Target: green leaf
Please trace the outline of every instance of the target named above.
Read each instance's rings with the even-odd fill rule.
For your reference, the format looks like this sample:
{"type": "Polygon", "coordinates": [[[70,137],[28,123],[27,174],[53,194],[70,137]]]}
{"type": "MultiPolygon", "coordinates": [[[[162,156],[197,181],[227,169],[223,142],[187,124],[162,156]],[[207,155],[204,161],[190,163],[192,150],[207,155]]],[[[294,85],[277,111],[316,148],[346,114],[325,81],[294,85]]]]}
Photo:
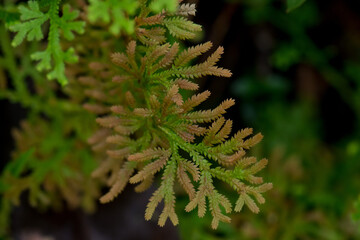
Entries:
{"type": "Polygon", "coordinates": [[[18,32],[12,42],[12,46],[17,46],[22,43],[25,37],[27,36],[27,40],[30,41],[36,40],[38,41],[42,39],[43,35],[41,29],[43,23],[49,19],[48,15],[43,13],[40,11],[38,3],[34,1],[28,1],[28,8],[24,6],[19,6],[20,18],[21,22],[16,23],[10,26],[9,29],[14,32],[18,32]]]}
{"type": "Polygon", "coordinates": [[[28,20],[36,18],[41,18],[44,14],[40,11],[38,3],[33,1],[29,1],[28,4],[29,8],[27,8],[21,5],[18,9],[19,9],[20,13],[21,14],[20,19],[24,21],[24,20],[28,20]]]}
{"type": "Polygon", "coordinates": [[[304,4],[306,0],[287,0],[287,13],[289,13],[299,7],[303,4],[304,4]]]}
{"type": "Polygon", "coordinates": [[[37,65],[37,67],[36,67],[38,71],[48,70],[51,69],[51,55],[49,51],[38,51],[31,55],[31,59],[35,60],[40,61],[37,65]]]}
{"type": "Polygon", "coordinates": [[[115,8],[112,10],[113,14],[113,23],[110,27],[109,30],[112,34],[117,35],[119,35],[121,30],[123,29],[125,32],[130,34],[134,32],[135,30],[135,22],[132,20],[127,19],[119,9],[120,8],[116,9],[115,8]]]}
{"type": "Polygon", "coordinates": [[[10,26],[10,30],[17,33],[12,43],[13,46],[18,46],[24,39],[26,36],[28,41],[39,40],[43,39],[43,34],[41,28],[45,21],[50,20],[50,24],[48,36],[48,44],[46,50],[36,52],[30,56],[34,60],[40,61],[37,65],[37,71],[52,70],[47,75],[47,79],[56,79],[60,84],[65,85],[68,81],[65,75],[65,62],[70,63],[75,63],[78,59],[73,48],[70,48],[66,51],[62,49],[60,42],[60,33],[67,40],[74,40],[74,32],[80,34],[84,33],[85,21],[74,21],[79,15],[79,11],[74,10],[70,12],[70,5],[67,4],[63,6],[62,17],[59,16],[59,7],[60,1],[56,1],[39,1],[42,7],[49,5],[49,10],[44,14],[40,9],[39,3],[36,1],[28,1],[28,7],[23,6],[19,6],[20,17],[20,21],[10,26]]]}
{"type": "Polygon", "coordinates": [[[109,9],[107,2],[96,0],[89,0],[90,6],[89,4],[88,11],[88,18],[91,23],[95,23],[98,20],[100,20],[106,23],[108,23],[110,22],[110,18],[109,9]]]}
{"type": "Polygon", "coordinates": [[[161,12],[164,8],[165,9],[170,12],[175,12],[177,8],[177,2],[179,1],[173,0],[156,0],[151,3],[150,8],[151,10],[157,13],[161,12]]]}
{"type": "Polygon", "coordinates": [[[61,17],[59,27],[62,29],[64,37],[68,40],[73,40],[75,35],[71,32],[76,32],[79,34],[83,34],[84,32],[85,22],[81,21],[72,21],[75,20],[79,15],[79,11],[74,11],[70,12],[70,6],[66,4],[63,8],[63,16],[61,17]]]}
{"type": "Polygon", "coordinates": [[[134,33],[135,25],[134,20],[130,19],[126,16],[133,15],[136,11],[139,5],[137,1],[129,0],[89,0],[90,4],[88,8],[88,17],[90,22],[94,23],[99,20],[105,23],[111,23],[109,30],[113,35],[119,35],[122,30],[129,34],[134,33]]]}
{"type": "Polygon", "coordinates": [[[47,78],[50,80],[57,79],[57,80],[61,85],[65,85],[68,81],[65,75],[65,64],[63,62],[59,62],[61,63],[55,64],[54,70],[47,74],[47,78]]]}

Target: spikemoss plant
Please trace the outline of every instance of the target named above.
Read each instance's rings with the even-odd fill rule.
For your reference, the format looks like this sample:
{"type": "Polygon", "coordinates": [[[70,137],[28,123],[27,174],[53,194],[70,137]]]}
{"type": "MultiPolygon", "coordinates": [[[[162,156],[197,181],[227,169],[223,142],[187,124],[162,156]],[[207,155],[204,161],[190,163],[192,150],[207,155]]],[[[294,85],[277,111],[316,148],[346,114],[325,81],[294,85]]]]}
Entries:
{"type": "MultiPolygon", "coordinates": [[[[158,188],[150,199],[145,214],[145,219],[150,220],[160,202],[164,201],[164,207],[158,222],[162,227],[169,218],[175,226],[179,221],[175,211],[176,193],[173,186],[179,183],[189,196],[189,202],[184,210],[191,211],[197,208],[199,217],[203,217],[208,207],[213,217],[212,226],[215,230],[220,222],[231,222],[228,215],[233,209],[240,212],[244,205],[256,214],[260,211],[254,199],[261,204],[266,202],[262,194],[273,186],[255,175],[266,166],[268,160],[245,156],[247,151],[262,139],[261,133],[252,136],[252,129],[246,128],[230,136],[233,122],[224,118],[225,111],[235,103],[233,99],[227,99],[214,109],[199,110],[198,106],[210,96],[209,90],[184,98],[181,91],[196,91],[199,87],[193,80],[205,76],[231,77],[231,71],[216,66],[224,49],[218,46],[203,63],[194,64],[194,59],[210,50],[212,43],[206,42],[183,50],[178,40],[193,39],[202,28],[187,18],[196,12],[194,4],[178,4],[174,1],[139,0],[127,5],[125,0],[117,2],[116,8],[109,8],[113,0],[91,0],[88,6],[83,0],[68,6],[55,1],[29,1],[27,6],[19,6],[20,20],[8,24],[9,30],[17,32],[12,45],[18,45],[26,36],[28,40],[39,40],[43,37],[41,25],[48,20],[50,25],[46,50],[32,55],[33,59],[41,60],[38,70],[49,69],[53,61],[53,70],[47,76],[51,79],[56,78],[62,84],[71,83],[63,90],[65,97],[59,97],[55,94],[60,88],[45,84],[46,97],[35,111],[29,101],[38,101],[44,89],[32,94],[23,89],[28,97],[19,97],[20,92],[5,88],[0,91],[1,95],[30,109],[31,121],[23,124],[20,130],[15,131],[17,146],[15,162],[24,163],[19,173],[16,166],[6,168],[2,177],[4,183],[2,195],[14,203],[24,189],[29,189],[33,197],[48,205],[56,205],[51,196],[62,196],[70,206],[82,206],[82,199],[95,199],[102,185],[109,186],[109,191],[100,198],[100,202],[107,203],[119,195],[128,183],[137,184],[135,191],[142,192],[149,188],[157,176],[161,176],[158,188]],[[91,43],[87,44],[81,39],[77,41],[72,32],[83,33],[84,22],[77,20],[79,12],[70,8],[83,10],[82,18],[89,21],[83,39],[88,34],[96,44],[103,44],[104,48],[95,48],[91,43]],[[235,206],[213,185],[216,179],[224,182],[239,194],[235,206]],[[68,43],[61,44],[60,35],[74,42],[81,57],[78,64],[63,65],[69,59],[76,60],[74,55],[75,48],[68,47],[66,52],[62,50],[68,43]],[[92,146],[85,146],[80,126],[84,120],[96,119],[97,125],[88,124],[85,131],[93,133],[87,142],[92,146]],[[116,35],[122,34],[119,42],[114,36],[111,40],[97,28],[104,23],[110,23],[109,31],[116,35]],[[14,195],[10,185],[12,181],[24,181],[24,188],[17,188],[14,195]],[[109,48],[125,49],[108,56],[107,49],[109,48]],[[42,122],[43,128],[28,127],[42,122]],[[27,183],[32,176],[36,179],[31,186],[27,183]],[[165,6],[169,11],[159,10],[159,6],[165,6]],[[100,15],[94,10],[96,6],[102,6],[99,10],[100,15]],[[64,176],[55,170],[63,168],[64,176]],[[45,142],[53,138],[55,145],[45,142]],[[40,131],[32,136],[28,131],[40,131]],[[92,180],[88,174],[93,167],[92,180]],[[71,182],[74,188],[65,188],[71,182]],[[55,132],[50,131],[54,126],[58,128],[55,132]],[[125,24],[120,17],[127,19],[125,24]],[[91,165],[97,161],[99,166],[91,165]],[[73,154],[79,151],[84,154],[73,154]],[[28,172],[25,176],[21,172],[28,172]],[[8,176],[10,171],[12,180],[8,176]]],[[[35,72],[28,63],[27,67],[37,76],[33,80],[37,89],[45,82],[35,80],[43,75],[35,72]]],[[[10,77],[23,88],[25,78],[10,77]]],[[[3,204],[8,213],[8,204],[3,204]]]]}

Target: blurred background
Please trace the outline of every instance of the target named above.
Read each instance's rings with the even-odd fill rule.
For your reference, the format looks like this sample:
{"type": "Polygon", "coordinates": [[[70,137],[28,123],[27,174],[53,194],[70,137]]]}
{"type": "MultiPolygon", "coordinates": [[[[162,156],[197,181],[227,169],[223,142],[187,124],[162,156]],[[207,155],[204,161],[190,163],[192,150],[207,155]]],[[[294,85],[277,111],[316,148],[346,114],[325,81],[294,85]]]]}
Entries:
{"type": "MultiPolygon", "coordinates": [[[[211,216],[198,219],[195,211],[188,214],[183,210],[189,199],[184,195],[178,197],[177,203],[180,225],[173,229],[168,222],[165,228],[158,228],[155,222],[150,224],[142,218],[147,200],[154,188],[141,195],[134,194],[131,185],[114,203],[104,206],[94,216],[88,216],[81,212],[65,212],[60,215],[40,214],[25,206],[16,209],[12,217],[13,221],[12,228],[21,239],[21,229],[35,229],[39,226],[56,239],[67,239],[71,235],[76,239],[184,239],[188,240],[243,239],[285,240],[298,239],[360,239],[360,27],[360,1],[350,0],[308,0],[291,12],[287,12],[286,1],[278,0],[250,0],[218,1],[199,0],[188,2],[197,4],[197,14],[193,20],[204,27],[204,33],[194,42],[186,42],[190,45],[211,40],[215,46],[223,45],[226,50],[219,65],[232,71],[234,76],[228,79],[210,78],[201,80],[201,89],[210,89],[212,96],[205,107],[213,107],[226,98],[235,98],[236,104],[226,116],[234,120],[234,131],[246,127],[251,127],[265,136],[262,142],[256,146],[253,154],[259,158],[264,157],[269,158],[269,165],[261,174],[267,182],[273,182],[274,189],[265,194],[266,202],[262,207],[258,216],[245,209],[239,214],[232,214],[232,224],[220,224],[217,232],[210,229],[211,216]]],[[[20,119],[25,115],[20,108],[5,101],[0,101],[1,112],[1,124],[2,156],[8,157],[13,145],[9,140],[11,127],[17,126],[20,119]]],[[[234,193],[225,186],[218,185],[229,195],[234,193]]],[[[233,195],[233,203],[237,197],[233,195]]]]}

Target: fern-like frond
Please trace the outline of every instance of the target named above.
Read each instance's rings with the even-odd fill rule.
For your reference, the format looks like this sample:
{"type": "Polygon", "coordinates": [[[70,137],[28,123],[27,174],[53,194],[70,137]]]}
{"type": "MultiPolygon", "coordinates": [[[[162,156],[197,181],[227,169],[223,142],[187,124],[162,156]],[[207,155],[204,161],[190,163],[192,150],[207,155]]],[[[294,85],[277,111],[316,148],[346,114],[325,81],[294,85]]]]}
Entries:
{"type": "Polygon", "coordinates": [[[173,189],[174,179],[175,181],[176,168],[175,161],[171,160],[167,166],[164,172],[161,185],[158,190],[154,192],[153,196],[150,199],[146,209],[145,216],[146,221],[151,219],[156,208],[161,201],[164,200],[164,208],[159,218],[158,224],[163,227],[168,217],[174,225],[178,225],[178,218],[175,212],[175,207],[174,209],[175,201],[175,194],[173,189]]]}
{"type": "Polygon", "coordinates": [[[184,79],[176,79],[174,83],[175,85],[176,83],[179,87],[179,88],[187,90],[198,90],[199,86],[199,85],[188,80],[184,79]]]}
{"type": "Polygon", "coordinates": [[[145,219],[150,220],[159,204],[164,201],[164,208],[157,223],[162,227],[169,218],[175,226],[179,222],[175,212],[175,197],[174,186],[176,179],[189,197],[189,202],[184,210],[190,211],[196,208],[200,217],[204,216],[208,209],[213,218],[212,227],[217,228],[220,221],[230,223],[229,213],[234,209],[228,198],[218,191],[214,185],[216,179],[224,182],[240,195],[234,207],[235,211],[240,211],[243,205],[247,205],[253,212],[258,213],[258,207],[253,198],[260,204],[264,203],[263,193],[271,188],[271,184],[263,184],[263,179],[256,174],[266,166],[267,160],[258,161],[253,157],[246,157],[247,151],[262,139],[261,133],[251,137],[252,129],[241,130],[231,137],[232,121],[224,118],[227,109],[235,104],[234,99],[227,99],[214,109],[202,110],[193,110],[210,96],[209,91],[191,95],[184,100],[182,90],[196,90],[200,87],[191,80],[208,75],[227,77],[232,76],[230,71],[217,66],[224,49],[219,46],[203,63],[191,64],[192,60],[209,50],[212,46],[211,41],[181,51],[176,39],[174,42],[166,41],[165,28],[176,38],[183,39],[193,38],[200,27],[184,17],[195,13],[194,5],[186,4],[180,6],[177,12],[164,12],[152,15],[148,6],[143,6],[135,22],[135,40],[129,41],[125,51],[113,54],[110,58],[117,67],[109,87],[94,83],[94,79],[83,79],[89,88],[87,96],[92,98],[92,105],[85,105],[86,108],[103,115],[99,116],[96,121],[105,131],[97,137],[93,137],[90,142],[95,144],[97,150],[103,149],[106,158],[99,171],[95,171],[94,175],[104,179],[111,187],[109,192],[101,199],[111,201],[125,186],[123,181],[119,182],[117,176],[123,176],[124,181],[137,184],[136,191],[144,191],[149,187],[159,174],[162,175],[160,186],[153,194],[146,208],[145,219]],[[129,163],[133,164],[131,170],[125,172],[129,163]],[[105,144],[99,145],[99,139],[104,139],[105,144]],[[106,104],[98,105],[102,97],[106,104]],[[117,91],[122,94],[109,94],[117,91]],[[114,175],[114,171],[122,174],[114,175]],[[108,169],[111,164],[114,169],[108,169]],[[218,166],[213,165],[214,160],[218,166]]]}
{"type": "MultiPolygon", "coordinates": [[[[177,175],[179,182],[182,186],[186,192],[189,196],[189,199],[192,200],[195,196],[195,188],[186,172],[188,166],[185,166],[185,165],[181,160],[178,165],[177,174],[177,175]]],[[[199,172],[195,171],[195,176],[197,180],[198,177],[198,173],[199,172]]],[[[189,170],[192,171],[193,169],[189,170]]]]}
{"type": "Polygon", "coordinates": [[[198,46],[191,47],[184,51],[178,56],[174,62],[174,65],[178,67],[184,66],[192,60],[202,54],[206,52],[212,47],[212,43],[210,42],[205,42],[207,43],[196,45],[198,46]]]}
{"type": "Polygon", "coordinates": [[[129,16],[133,16],[137,9],[139,5],[138,1],[128,0],[121,0],[117,1],[107,0],[89,0],[88,15],[87,15],[90,22],[94,24],[101,22],[108,24],[111,23],[109,27],[109,31],[114,35],[119,35],[122,31],[130,34],[134,32],[135,27],[134,21],[129,16]]]}
{"type": "Polygon", "coordinates": [[[189,121],[198,123],[209,122],[218,118],[222,115],[226,113],[226,109],[227,109],[234,105],[235,103],[233,99],[230,99],[223,101],[219,106],[212,110],[200,111],[190,112],[192,113],[187,114],[184,116],[186,120],[190,120],[189,121]]]}
{"type": "Polygon", "coordinates": [[[147,165],[140,171],[137,174],[130,178],[130,183],[136,183],[146,179],[147,178],[152,175],[153,175],[159,171],[165,166],[167,161],[169,157],[169,155],[170,154],[166,153],[159,157],[159,159],[147,165]]]}
{"type": "Polygon", "coordinates": [[[100,198],[100,202],[105,203],[112,201],[125,187],[129,179],[129,178],[132,174],[136,165],[136,163],[129,162],[125,164],[124,165],[124,166],[119,172],[115,182],[111,188],[109,192],[100,198]]]}
{"type": "Polygon", "coordinates": [[[48,80],[55,79],[62,85],[66,84],[69,81],[65,75],[65,63],[74,63],[78,61],[78,58],[75,54],[74,48],[70,48],[65,51],[61,49],[60,40],[60,33],[68,40],[73,40],[74,36],[73,31],[81,35],[84,31],[85,22],[79,21],[75,21],[79,14],[79,11],[70,11],[70,5],[64,5],[62,12],[62,16],[59,16],[59,9],[60,1],[49,1],[49,10],[44,14],[40,9],[37,1],[28,1],[28,8],[23,5],[19,6],[20,18],[21,21],[13,24],[8,28],[12,31],[17,32],[17,33],[12,43],[13,46],[18,46],[24,39],[26,36],[28,41],[38,41],[43,38],[43,34],[41,28],[44,23],[49,20],[50,24],[47,47],[45,51],[39,51],[30,56],[35,60],[40,61],[36,67],[40,71],[53,69],[47,75],[48,80]]]}
{"type": "Polygon", "coordinates": [[[168,18],[165,18],[163,22],[163,23],[169,31],[171,35],[182,40],[185,39],[190,39],[195,37],[196,32],[198,32],[202,30],[201,26],[190,21],[183,17],[172,17],[168,18]]]}
{"type": "Polygon", "coordinates": [[[182,109],[185,111],[189,111],[203,102],[210,96],[211,92],[207,90],[203,92],[192,96],[190,99],[186,100],[182,106],[182,109]]]}
{"type": "Polygon", "coordinates": [[[155,158],[157,158],[163,155],[168,155],[168,152],[163,149],[159,148],[157,149],[148,149],[143,151],[143,152],[130,155],[128,158],[129,161],[138,161],[136,162],[142,161],[146,161],[151,160],[155,158]]]}
{"type": "Polygon", "coordinates": [[[230,71],[226,69],[220,68],[213,66],[216,64],[220,57],[223,52],[223,48],[219,47],[205,62],[194,66],[180,68],[175,70],[173,74],[177,76],[177,77],[192,78],[197,78],[208,75],[221,76],[225,77],[229,77],[232,75],[230,71]]]}

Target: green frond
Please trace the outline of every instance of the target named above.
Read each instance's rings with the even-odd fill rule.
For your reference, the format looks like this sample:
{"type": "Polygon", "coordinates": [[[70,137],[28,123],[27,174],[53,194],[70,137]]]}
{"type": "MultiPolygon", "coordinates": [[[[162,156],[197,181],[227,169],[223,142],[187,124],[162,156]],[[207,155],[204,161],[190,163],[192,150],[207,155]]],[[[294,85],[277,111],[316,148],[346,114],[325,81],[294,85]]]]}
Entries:
{"type": "Polygon", "coordinates": [[[170,12],[174,12],[176,10],[177,6],[178,5],[176,0],[152,0],[150,4],[150,9],[155,12],[159,12],[165,10],[169,11],[170,12]]]}
{"type": "Polygon", "coordinates": [[[37,42],[43,38],[43,34],[41,30],[41,26],[49,19],[49,16],[40,11],[38,3],[35,1],[28,1],[28,8],[22,5],[17,9],[19,9],[20,17],[21,22],[15,23],[8,28],[12,31],[17,32],[13,41],[12,42],[12,46],[15,47],[19,45],[24,39],[27,35],[27,40],[30,41],[36,40],[37,42]]]}
{"type": "Polygon", "coordinates": [[[74,63],[78,61],[78,59],[73,48],[70,48],[65,51],[61,49],[60,40],[60,33],[68,40],[73,40],[74,36],[73,32],[80,34],[84,33],[84,29],[85,23],[82,21],[73,21],[78,17],[79,13],[78,11],[70,11],[70,5],[64,5],[61,18],[59,15],[59,9],[60,1],[54,1],[49,2],[49,9],[45,14],[40,10],[38,2],[34,1],[28,1],[28,7],[21,5],[19,6],[20,18],[20,22],[10,25],[9,29],[17,33],[12,43],[14,47],[19,45],[27,36],[27,41],[38,41],[43,38],[43,34],[41,28],[44,23],[49,20],[50,24],[47,47],[45,51],[39,51],[31,55],[32,59],[38,61],[37,69],[41,71],[53,69],[47,75],[48,80],[56,79],[60,84],[64,85],[69,81],[65,75],[65,63],[74,63]]]}
{"type": "Polygon", "coordinates": [[[138,1],[128,0],[121,0],[117,1],[111,0],[89,0],[88,14],[88,18],[90,22],[94,24],[98,22],[103,22],[107,24],[112,23],[109,27],[109,31],[114,35],[119,35],[123,31],[129,34],[133,33],[135,28],[135,24],[134,20],[130,19],[127,15],[133,16],[138,8],[138,1]]]}
{"type": "Polygon", "coordinates": [[[60,18],[59,27],[61,30],[65,39],[69,40],[73,40],[75,36],[74,36],[73,32],[75,32],[79,34],[83,34],[84,32],[85,22],[81,21],[75,21],[78,17],[80,13],[80,12],[76,10],[70,11],[70,5],[64,5],[62,12],[62,17],[60,18]]]}

